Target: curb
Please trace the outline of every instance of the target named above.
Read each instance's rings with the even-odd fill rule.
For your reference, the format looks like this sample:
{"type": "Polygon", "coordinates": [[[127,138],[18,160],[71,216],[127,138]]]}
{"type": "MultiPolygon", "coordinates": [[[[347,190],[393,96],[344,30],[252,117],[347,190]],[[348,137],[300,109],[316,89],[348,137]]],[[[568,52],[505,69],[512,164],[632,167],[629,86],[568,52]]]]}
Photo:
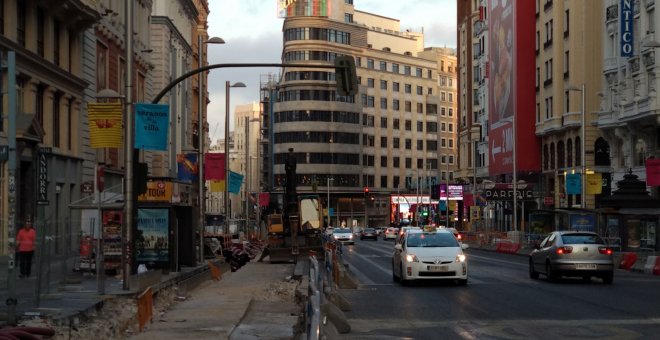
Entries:
{"type": "Polygon", "coordinates": [[[234,324],[231,328],[227,334],[227,338],[230,339],[233,333],[239,325],[243,322],[249,311],[252,307],[254,302],[254,297],[251,297],[246,307],[243,311],[241,316],[237,323],[234,324]]]}

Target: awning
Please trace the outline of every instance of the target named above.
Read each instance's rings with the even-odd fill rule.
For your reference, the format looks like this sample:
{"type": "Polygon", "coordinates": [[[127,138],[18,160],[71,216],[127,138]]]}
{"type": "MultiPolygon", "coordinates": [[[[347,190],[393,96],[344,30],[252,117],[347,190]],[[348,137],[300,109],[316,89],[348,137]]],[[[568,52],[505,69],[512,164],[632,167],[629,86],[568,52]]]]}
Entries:
{"type": "Polygon", "coordinates": [[[618,210],[619,215],[620,214],[633,215],[660,215],[660,208],[623,208],[618,210]]]}

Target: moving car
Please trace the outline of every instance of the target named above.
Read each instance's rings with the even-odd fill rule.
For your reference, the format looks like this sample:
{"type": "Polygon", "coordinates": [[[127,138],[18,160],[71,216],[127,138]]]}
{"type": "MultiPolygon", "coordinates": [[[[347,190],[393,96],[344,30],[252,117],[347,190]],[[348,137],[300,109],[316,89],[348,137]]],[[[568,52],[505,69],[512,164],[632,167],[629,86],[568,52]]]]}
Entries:
{"type": "Polygon", "coordinates": [[[335,228],[332,235],[335,240],[344,243],[350,244],[354,244],[354,236],[351,230],[352,229],[344,228],[335,228]]]}
{"type": "Polygon", "coordinates": [[[396,240],[398,233],[399,229],[394,227],[388,227],[383,234],[383,239],[385,240],[392,239],[396,240]]]}
{"type": "Polygon", "coordinates": [[[451,227],[449,228],[443,228],[445,229],[452,232],[459,242],[462,242],[462,236],[455,228],[451,228],[451,227]]]}
{"type": "Polygon", "coordinates": [[[589,281],[592,277],[600,277],[605,284],[612,284],[614,272],[613,251],[598,234],[592,232],[574,231],[556,231],[549,234],[529,255],[529,274],[531,279],[538,279],[539,274],[544,274],[548,280],[552,281],[564,276],[582,277],[585,281],[589,281]]]}
{"type": "Polygon", "coordinates": [[[368,239],[372,239],[376,241],[378,240],[378,235],[376,229],[372,228],[364,228],[360,233],[360,240],[368,239]]]}
{"type": "Polygon", "coordinates": [[[410,226],[400,227],[399,233],[397,239],[397,243],[399,243],[401,239],[406,232],[410,230],[421,230],[421,228],[419,227],[410,226]]]}
{"type": "Polygon", "coordinates": [[[444,279],[456,280],[459,285],[466,285],[468,280],[467,259],[462,250],[469,248],[467,244],[460,245],[451,231],[439,229],[434,231],[410,230],[403,235],[400,243],[396,244],[392,259],[392,272],[394,281],[398,281],[404,285],[413,280],[444,279]]]}

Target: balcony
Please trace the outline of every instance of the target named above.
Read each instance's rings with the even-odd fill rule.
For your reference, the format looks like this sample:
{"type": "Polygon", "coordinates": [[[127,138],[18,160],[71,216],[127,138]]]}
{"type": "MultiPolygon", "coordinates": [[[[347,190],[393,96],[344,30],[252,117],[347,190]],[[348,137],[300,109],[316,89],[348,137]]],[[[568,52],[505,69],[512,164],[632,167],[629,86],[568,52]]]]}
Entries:
{"type": "Polygon", "coordinates": [[[621,65],[625,65],[625,59],[617,56],[613,57],[609,57],[605,58],[603,62],[603,66],[604,74],[612,73],[617,71],[617,70],[621,65]]]}
{"type": "Polygon", "coordinates": [[[580,127],[581,125],[581,112],[564,112],[562,116],[562,127],[566,128],[575,127],[580,127]]]}

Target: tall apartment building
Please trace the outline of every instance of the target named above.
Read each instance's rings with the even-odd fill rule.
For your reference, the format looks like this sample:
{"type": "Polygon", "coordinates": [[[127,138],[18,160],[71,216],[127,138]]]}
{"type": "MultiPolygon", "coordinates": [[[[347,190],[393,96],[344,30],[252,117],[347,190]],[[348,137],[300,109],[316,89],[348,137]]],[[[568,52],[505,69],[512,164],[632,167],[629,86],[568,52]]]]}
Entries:
{"type": "Polygon", "coordinates": [[[0,56],[3,60],[3,65],[7,65],[8,52],[15,52],[15,88],[9,88],[8,68],[3,66],[1,107],[3,114],[0,124],[0,144],[6,148],[5,156],[15,151],[16,167],[10,173],[8,157],[0,160],[0,216],[0,254],[5,255],[10,251],[9,244],[10,227],[12,238],[17,228],[22,225],[26,217],[30,216],[43,233],[53,237],[53,257],[66,254],[71,234],[67,232],[67,225],[62,221],[78,218],[68,207],[69,203],[80,199],[85,171],[91,164],[91,153],[84,142],[87,137],[85,104],[90,94],[88,90],[91,66],[87,63],[88,37],[85,33],[100,16],[93,1],[68,0],[55,3],[12,0],[0,3],[0,56]],[[9,114],[16,114],[16,150],[9,150],[9,114]],[[16,108],[10,107],[8,91],[16,91],[16,108]],[[10,194],[16,198],[12,203],[8,198],[10,194]]]}
{"type": "Polygon", "coordinates": [[[234,116],[233,147],[230,152],[230,170],[244,175],[243,182],[239,195],[233,195],[237,199],[230,200],[231,204],[232,218],[240,217],[245,218],[246,207],[249,215],[254,214],[253,205],[257,203],[251,199],[249,195],[250,192],[257,192],[259,187],[259,177],[260,159],[258,153],[258,148],[260,141],[260,120],[261,108],[259,103],[235,105],[234,116]]]}
{"type": "Polygon", "coordinates": [[[592,122],[596,120],[600,102],[599,94],[602,88],[602,58],[600,58],[603,44],[602,35],[603,30],[602,1],[597,0],[579,1],[544,1],[536,0],[536,84],[536,134],[541,138],[542,152],[542,191],[545,208],[565,208],[577,206],[584,208],[594,208],[595,204],[594,195],[586,195],[586,206],[580,194],[568,194],[566,184],[566,176],[594,170],[594,157],[595,143],[599,136],[598,128],[592,122]],[[582,110],[582,98],[584,98],[584,118],[582,110]]]}
{"type": "Polygon", "coordinates": [[[306,2],[294,2],[285,10],[283,62],[289,62],[331,65],[338,54],[355,56],[360,93],[356,96],[340,96],[336,94],[334,73],[323,69],[303,68],[286,68],[279,86],[273,121],[274,188],[281,189],[285,179],[284,162],[291,147],[297,160],[298,190],[302,192],[325,189],[330,197],[330,206],[335,212],[331,219],[333,226],[342,223],[364,225],[368,214],[369,225],[385,225],[391,222],[390,193],[416,193],[418,188],[425,191],[439,180],[442,173],[451,179],[456,168],[456,117],[449,117],[449,110],[455,110],[456,91],[448,85],[441,85],[441,79],[455,79],[456,61],[442,49],[425,49],[423,32],[401,31],[398,20],[356,10],[351,0],[332,0],[325,8],[308,6],[306,2]],[[369,188],[370,200],[364,198],[364,189],[369,188]],[[439,66],[444,64],[445,70],[439,72],[439,66]],[[447,114],[442,117],[443,107],[447,114]]]}

